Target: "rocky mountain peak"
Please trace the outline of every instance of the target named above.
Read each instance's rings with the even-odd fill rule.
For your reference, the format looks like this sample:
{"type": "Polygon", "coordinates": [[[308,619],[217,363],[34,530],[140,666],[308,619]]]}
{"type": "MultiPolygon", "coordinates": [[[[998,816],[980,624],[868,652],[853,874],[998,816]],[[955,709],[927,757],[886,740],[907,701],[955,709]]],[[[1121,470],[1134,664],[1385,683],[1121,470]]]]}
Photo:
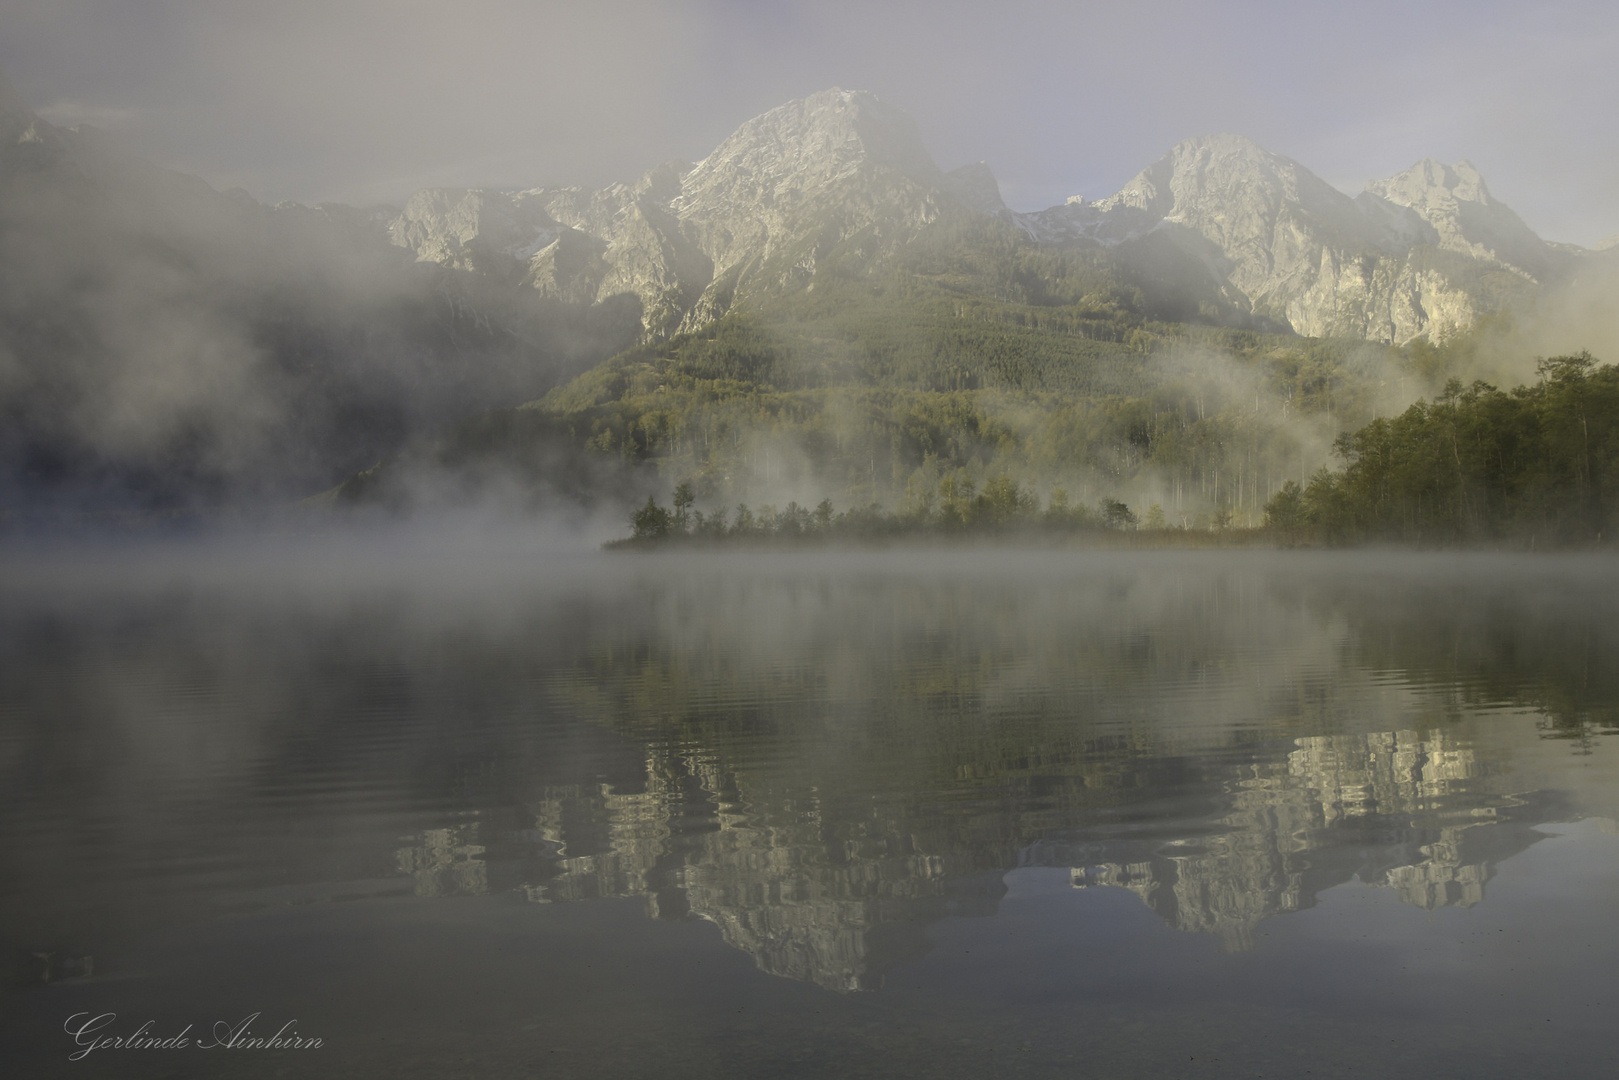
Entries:
{"type": "Polygon", "coordinates": [[[1469,324],[1515,286],[1502,271],[1532,285],[1575,257],[1543,242],[1491,194],[1473,165],[1425,160],[1352,199],[1295,161],[1230,132],[1182,140],[1110,197],[1091,202],[1079,198],[1033,214],[1011,213],[988,166],[980,161],[943,174],[928,153],[912,118],[871,93],[832,88],[778,106],[744,123],[696,166],[669,161],[632,184],[505,193],[438,192],[414,199],[393,226],[394,240],[424,259],[472,269],[518,261],[523,278],[550,295],[600,301],[628,293],[639,298],[648,337],[697,328],[751,295],[805,286],[825,258],[850,236],[863,235],[862,258],[896,249],[941,215],[969,211],[1004,218],[1042,244],[1098,244],[1119,250],[1121,259],[1152,259],[1176,248],[1191,267],[1201,266],[1231,309],[1251,313],[1256,325],[1288,325],[1300,333],[1356,336],[1399,342],[1424,333],[1437,339],[1469,324]]]}
{"type": "Polygon", "coordinates": [[[1482,177],[1470,162],[1463,160],[1451,166],[1432,158],[1425,158],[1393,178],[1368,183],[1366,190],[1393,203],[1422,211],[1431,206],[1467,202],[1487,206],[1495,204],[1482,177]]]}
{"type": "Polygon", "coordinates": [[[1228,132],[1188,138],[1175,145],[1163,160],[1173,165],[1177,173],[1191,174],[1212,172],[1225,175],[1240,175],[1280,180],[1303,168],[1297,162],[1268,150],[1246,136],[1228,132]]]}
{"type": "Polygon", "coordinates": [[[681,212],[696,212],[720,202],[748,196],[769,200],[778,186],[800,191],[843,179],[864,166],[886,167],[929,186],[940,186],[943,177],[925,148],[911,116],[866,92],[832,88],[777,107],[743,124],[685,177],[685,192],[680,201],[681,212]]]}
{"type": "Polygon", "coordinates": [[[1245,217],[1258,216],[1271,221],[1287,207],[1327,219],[1336,228],[1353,230],[1355,215],[1349,199],[1294,160],[1268,151],[1242,135],[1223,133],[1184,140],[1126,184],[1116,195],[1092,205],[1098,210],[1132,207],[1159,217],[1199,227],[1238,213],[1245,217]]]}
{"type": "Polygon", "coordinates": [[[418,259],[466,270],[490,270],[497,255],[524,261],[553,240],[561,227],[548,215],[538,199],[476,189],[437,188],[416,192],[388,227],[393,244],[412,250],[418,259]]]}
{"type": "Polygon", "coordinates": [[[949,190],[963,202],[1005,212],[994,179],[982,165],[948,183],[928,154],[911,117],[870,94],[834,88],[779,106],[745,123],[696,166],[675,160],[656,167],[635,182],[592,191],[579,188],[535,189],[520,192],[428,191],[414,197],[390,227],[394,243],[415,252],[417,259],[465,269],[517,274],[545,293],[583,301],[630,294],[639,299],[647,336],[661,336],[721,315],[742,289],[790,286],[812,277],[818,259],[849,234],[878,226],[900,237],[932,220],[949,190]]]}
{"type": "Polygon", "coordinates": [[[1074,202],[1016,219],[1039,242],[1091,241],[1117,246],[1154,233],[1205,264],[1210,274],[1256,315],[1306,334],[1355,336],[1400,343],[1423,334],[1439,339],[1470,324],[1513,285],[1498,280],[1503,270],[1527,283],[1549,280],[1571,256],[1540,240],[1511,210],[1495,200],[1472,164],[1424,161],[1352,199],[1292,159],[1270,152],[1240,135],[1222,134],[1183,140],[1108,199],[1074,202]],[[1464,255],[1466,262],[1437,262],[1421,251],[1435,248],[1464,255]],[[1482,275],[1497,274],[1488,286],[1482,275]]]}
{"type": "Polygon", "coordinates": [[[1495,264],[1540,281],[1555,268],[1549,247],[1509,208],[1494,199],[1476,168],[1465,160],[1450,166],[1429,157],[1390,179],[1368,182],[1365,196],[1414,211],[1437,234],[1437,246],[1495,264]]]}
{"type": "Polygon", "coordinates": [[[681,179],[682,193],[667,208],[680,224],[681,235],[695,243],[712,266],[714,288],[699,307],[703,318],[723,309],[750,278],[761,287],[807,281],[820,257],[843,238],[878,223],[902,233],[935,219],[946,181],[924,146],[912,117],[868,92],[832,88],[786,103],[746,122],[681,179]]]}

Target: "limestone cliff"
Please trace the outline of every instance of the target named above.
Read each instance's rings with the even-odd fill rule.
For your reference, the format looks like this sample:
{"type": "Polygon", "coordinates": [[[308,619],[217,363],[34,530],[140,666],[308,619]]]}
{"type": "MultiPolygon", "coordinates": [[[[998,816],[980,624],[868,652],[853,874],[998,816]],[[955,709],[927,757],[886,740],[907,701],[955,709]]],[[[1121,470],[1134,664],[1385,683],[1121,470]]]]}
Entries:
{"type": "Polygon", "coordinates": [[[747,122],[695,167],[675,162],[658,167],[636,183],[590,192],[575,187],[509,193],[428,191],[417,195],[392,227],[393,241],[423,260],[464,268],[492,269],[492,260],[528,261],[524,271],[534,286],[561,296],[605,298],[628,293],[641,300],[645,333],[654,338],[704,323],[724,313],[737,297],[755,291],[794,287],[807,282],[829,249],[859,232],[868,234],[878,247],[902,242],[938,216],[941,202],[954,201],[987,210],[1002,205],[987,167],[946,178],[930,158],[910,117],[869,94],[832,89],[781,106],[747,122]],[[549,249],[566,227],[594,241],[600,260],[585,256],[582,240],[567,241],[580,253],[568,262],[549,249]]]}
{"type": "Polygon", "coordinates": [[[1390,180],[1375,182],[1359,197],[1351,199],[1291,159],[1270,153],[1239,135],[1219,135],[1184,141],[1109,198],[1093,202],[1080,199],[1017,219],[1031,236],[1044,243],[1093,242],[1116,246],[1152,233],[1167,235],[1238,295],[1251,311],[1303,334],[1347,336],[1399,344],[1424,335],[1439,341],[1471,325],[1478,317],[1563,272],[1571,255],[1537,238],[1511,210],[1492,199],[1477,172],[1465,162],[1451,168],[1428,160],[1390,180]]]}
{"type": "Polygon", "coordinates": [[[903,245],[946,212],[991,216],[1014,222],[1038,245],[1104,245],[1124,263],[1149,258],[1164,237],[1204,273],[1224,309],[1302,334],[1402,343],[1421,336],[1441,341],[1565,274],[1582,252],[1543,241],[1491,193],[1473,166],[1425,161],[1350,198],[1296,162],[1232,134],[1187,139],[1105,200],[1075,199],[1033,214],[1008,211],[989,167],[980,161],[944,174],[929,155],[910,117],[871,94],[833,89],[785,104],[748,121],[698,164],[665,163],[634,184],[503,193],[432,191],[416,195],[392,226],[393,240],[426,262],[519,275],[550,296],[601,300],[627,294],[639,300],[647,338],[696,328],[721,315],[740,298],[805,287],[831,250],[858,238],[857,260],[868,264],[903,245]],[[552,251],[566,228],[578,234],[552,251]]]}

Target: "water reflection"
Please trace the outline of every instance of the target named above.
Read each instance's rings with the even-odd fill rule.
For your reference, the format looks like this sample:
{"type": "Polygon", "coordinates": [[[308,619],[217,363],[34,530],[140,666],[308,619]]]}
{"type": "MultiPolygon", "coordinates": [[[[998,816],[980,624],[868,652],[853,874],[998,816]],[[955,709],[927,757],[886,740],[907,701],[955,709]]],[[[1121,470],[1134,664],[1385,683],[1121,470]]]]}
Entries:
{"type": "Polygon", "coordinates": [[[421,900],[501,894],[545,905],[640,896],[655,919],[706,919],[765,972],[838,990],[872,989],[927,952],[942,920],[996,915],[1016,867],[1062,867],[1076,889],[1128,889],[1174,930],[1214,935],[1232,952],[1250,949],[1264,920],[1314,907],[1327,889],[1358,880],[1424,909],[1482,904],[1497,867],[1541,838],[1536,825],[1614,812],[1613,734],[1619,694],[1613,573],[1517,577],[1424,564],[1417,572],[1313,563],[1119,560],[1078,565],[1053,558],[1016,569],[851,562],[826,566],[619,562],[604,576],[425,597],[412,590],[128,593],[112,604],[25,594],[2,625],[6,859],[13,871],[59,849],[77,854],[5,894],[17,948],[89,950],[190,912],[269,904],[293,885],[393,876],[421,900]]]}
{"type": "Polygon", "coordinates": [[[453,895],[481,895],[489,889],[488,866],[484,858],[487,848],[476,842],[479,830],[478,821],[428,831],[422,832],[419,844],[399,849],[396,854],[399,870],[415,879],[415,895],[426,897],[453,895]]]}
{"type": "Polygon", "coordinates": [[[1073,870],[1074,887],[1115,886],[1129,889],[1177,930],[1218,933],[1232,951],[1251,947],[1255,928],[1264,917],[1311,907],[1322,890],[1353,878],[1393,889],[1401,901],[1429,910],[1444,906],[1469,907],[1481,901],[1494,865],[1540,837],[1512,815],[1530,804],[1480,783],[1486,771],[1474,751],[1442,732],[1402,731],[1303,738],[1284,761],[1259,765],[1232,785],[1231,810],[1219,819],[1217,834],[1194,840],[1174,840],[1138,861],[1100,863],[1073,870]]]}
{"type": "MultiPolygon", "coordinates": [[[[1402,901],[1427,909],[1478,904],[1495,865],[1541,837],[1529,826],[1547,819],[1547,799],[1515,796],[1488,782],[1491,770],[1473,749],[1444,732],[1405,731],[1299,738],[1285,757],[1230,767],[1199,789],[1218,788],[1226,811],[1195,819],[1186,835],[1145,822],[1125,831],[1084,812],[1098,794],[1081,776],[1042,786],[1041,799],[961,812],[946,799],[826,801],[815,791],[747,777],[720,766],[712,753],[666,750],[649,756],[644,787],[625,792],[608,785],[544,789],[531,805],[532,829],[511,835],[512,846],[538,842],[548,854],[516,888],[537,903],[639,896],[653,918],[703,917],[717,925],[728,943],[751,954],[762,970],[840,990],[879,988],[887,971],[927,950],[925,925],[948,916],[992,916],[1003,891],[1000,872],[1026,866],[1070,867],[1074,886],[1127,888],[1177,930],[1218,934],[1230,950],[1248,949],[1263,918],[1312,906],[1323,890],[1354,879],[1391,888],[1402,901]]],[[[485,892],[489,881],[477,822],[423,832],[420,844],[398,852],[400,869],[415,876],[419,896],[485,892]]]]}

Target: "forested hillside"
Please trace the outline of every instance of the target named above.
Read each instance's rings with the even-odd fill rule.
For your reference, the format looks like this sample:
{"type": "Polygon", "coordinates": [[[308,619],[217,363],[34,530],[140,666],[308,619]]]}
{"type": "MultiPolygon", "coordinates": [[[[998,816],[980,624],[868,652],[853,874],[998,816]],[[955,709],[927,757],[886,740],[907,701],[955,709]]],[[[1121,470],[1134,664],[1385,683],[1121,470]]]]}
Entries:
{"type": "Polygon", "coordinates": [[[1289,485],[1272,500],[1269,518],[1282,528],[1303,529],[1328,542],[1387,541],[1421,544],[1506,541],[1529,546],[1600,542],[1613,535],[1619,512],[1619,368],[1584,353],[1541,361],[1538,382],[1505,391],[1478,380],[1468,387],[1453,379],[1435,400],[1416,403],[1398,417],[1379,419],[1339,438],[1335,450],[1347,464],[1337,471],[1322,470],[1302,489],[1289,485]]]}
{"type": "MultiPolygon", "coordinates": [[[[944,480],[981,491],[998,476],[1046,498],[1060,488],[1078,505],[1110,496],[1141,507],[1157,503],[1172,523],[1224,518],[1257,525],[1268,497],[1288,479],[1303,482],[1327,456],[1333,437],[1442,382],[1446,370],[1467,360],[1465,335],[1438,349],[1424,343],[1401,349],[1355,340],[1306,338],[1253,326],[1187,281],[1143,279],[1142,264],[1095,245],[1041,248],[1000,222],[943,221],[885,259],[860,258],[858,236],[826,253],[806,287],[743,307],[699,330],[622,353],[518,411],[511,429],[577,439],[602,462],[637,466],[636,501],[686,482],[701,507],[878,504],[899,513],[935,502],[944,480]]],[[[523,436],[506,443],[463,425],[414,460],[465,475],[532,472],[523,436]]],[[[351,492],[383,490],[390,466],[351,492]]]]}
{"type": "Polygon", "coordinates": [[[1262,526],[1237,518],[1227,505],[1189,520],[1157,503],[1133,507],[1113,497],[1077,503],[1060,484],[1043,499],[1037,485],[1016,480],[1008,458],[981,484],[969,469],[919,469],[910,476],[898,507],[858,503],[840,509],[829,497],[818,504],[701,509],[693,483],[676,485],[668,510],[652,496],[631,517],[631,547],[686,542],[792,543],[942,536],[1068,536],[1105,531],[1142,534],[1145,543],[1352,544],[1374,542],[1422,546],[1506,545],[1531,549],[1599,545],[1612,534],[1619,511],[1619,372],[1584,353],[1540,361],[1538,382],[1504,391],[1478,380],[1469,388],[1452,378],[1435,401],[1418,401],[1399,416],[1375,420],[1336,439],[1334,451],[1345,463],[1337,472],[1323,466],[1305,486],[1287,479],[1266,504],[1262,526]]]}
{"type": "Polygon", "coordinates": [[[1425,162],[1353,200],[1294,163],[1235,136],[1188,140],[1112,197],[1023,215],[1006,208],[986,165],[941,172],[909,117],[867,93],[827,90],[749,120],[700,163],[666,162],[632,184],[505,191],[425,189],[400,208],[270,206],[152,166],[92,132],[53,128],[0,86],[0,528],[55,518],[259,511],[326,488],[332,502],[397,507],[566,504],[627,509],[686,484],[698,508],[834,504],[926,516],[961,491],[1018,490],[1046,505],[1059,490],[1075,505],[1158,506],[1166,522],[1259,525],[1270,498],[1291,480],[1302,491],[1340,436],[1485,372],[1471,357],[1480,336],[1574,273],[1599,282],[1605,257],[1541,241],[1466,168],[1425,162]]]}

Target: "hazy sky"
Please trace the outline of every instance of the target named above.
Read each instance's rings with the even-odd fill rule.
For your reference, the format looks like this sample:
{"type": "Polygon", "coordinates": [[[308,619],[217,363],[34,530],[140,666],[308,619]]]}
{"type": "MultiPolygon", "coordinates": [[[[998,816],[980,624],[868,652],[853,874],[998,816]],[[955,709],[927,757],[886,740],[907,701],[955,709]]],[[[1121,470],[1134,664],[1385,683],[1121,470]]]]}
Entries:
{"type": "Polygon", "coordinates": [[[508,187],[629,180],[663,159],[699,159],[742,121],[783,101],[834,85],[871,90],[913,113],[941,167],[987,159],[1014,209],[1038,209],[1076,193],[1105,196],[1183,137],[1235,130],[1296,159],[1350,193],[1425,156],[1473,160],[1498,195],[1547,238],[1589,243],[1619,231],[1619,3],[1348,2],[1084,3],[837,0],[261,0],[0,0],[0,68],[48,120],[117,129],[157,161],[270,200],[399,201],[417,187],[434,184],[508,187]]]}

